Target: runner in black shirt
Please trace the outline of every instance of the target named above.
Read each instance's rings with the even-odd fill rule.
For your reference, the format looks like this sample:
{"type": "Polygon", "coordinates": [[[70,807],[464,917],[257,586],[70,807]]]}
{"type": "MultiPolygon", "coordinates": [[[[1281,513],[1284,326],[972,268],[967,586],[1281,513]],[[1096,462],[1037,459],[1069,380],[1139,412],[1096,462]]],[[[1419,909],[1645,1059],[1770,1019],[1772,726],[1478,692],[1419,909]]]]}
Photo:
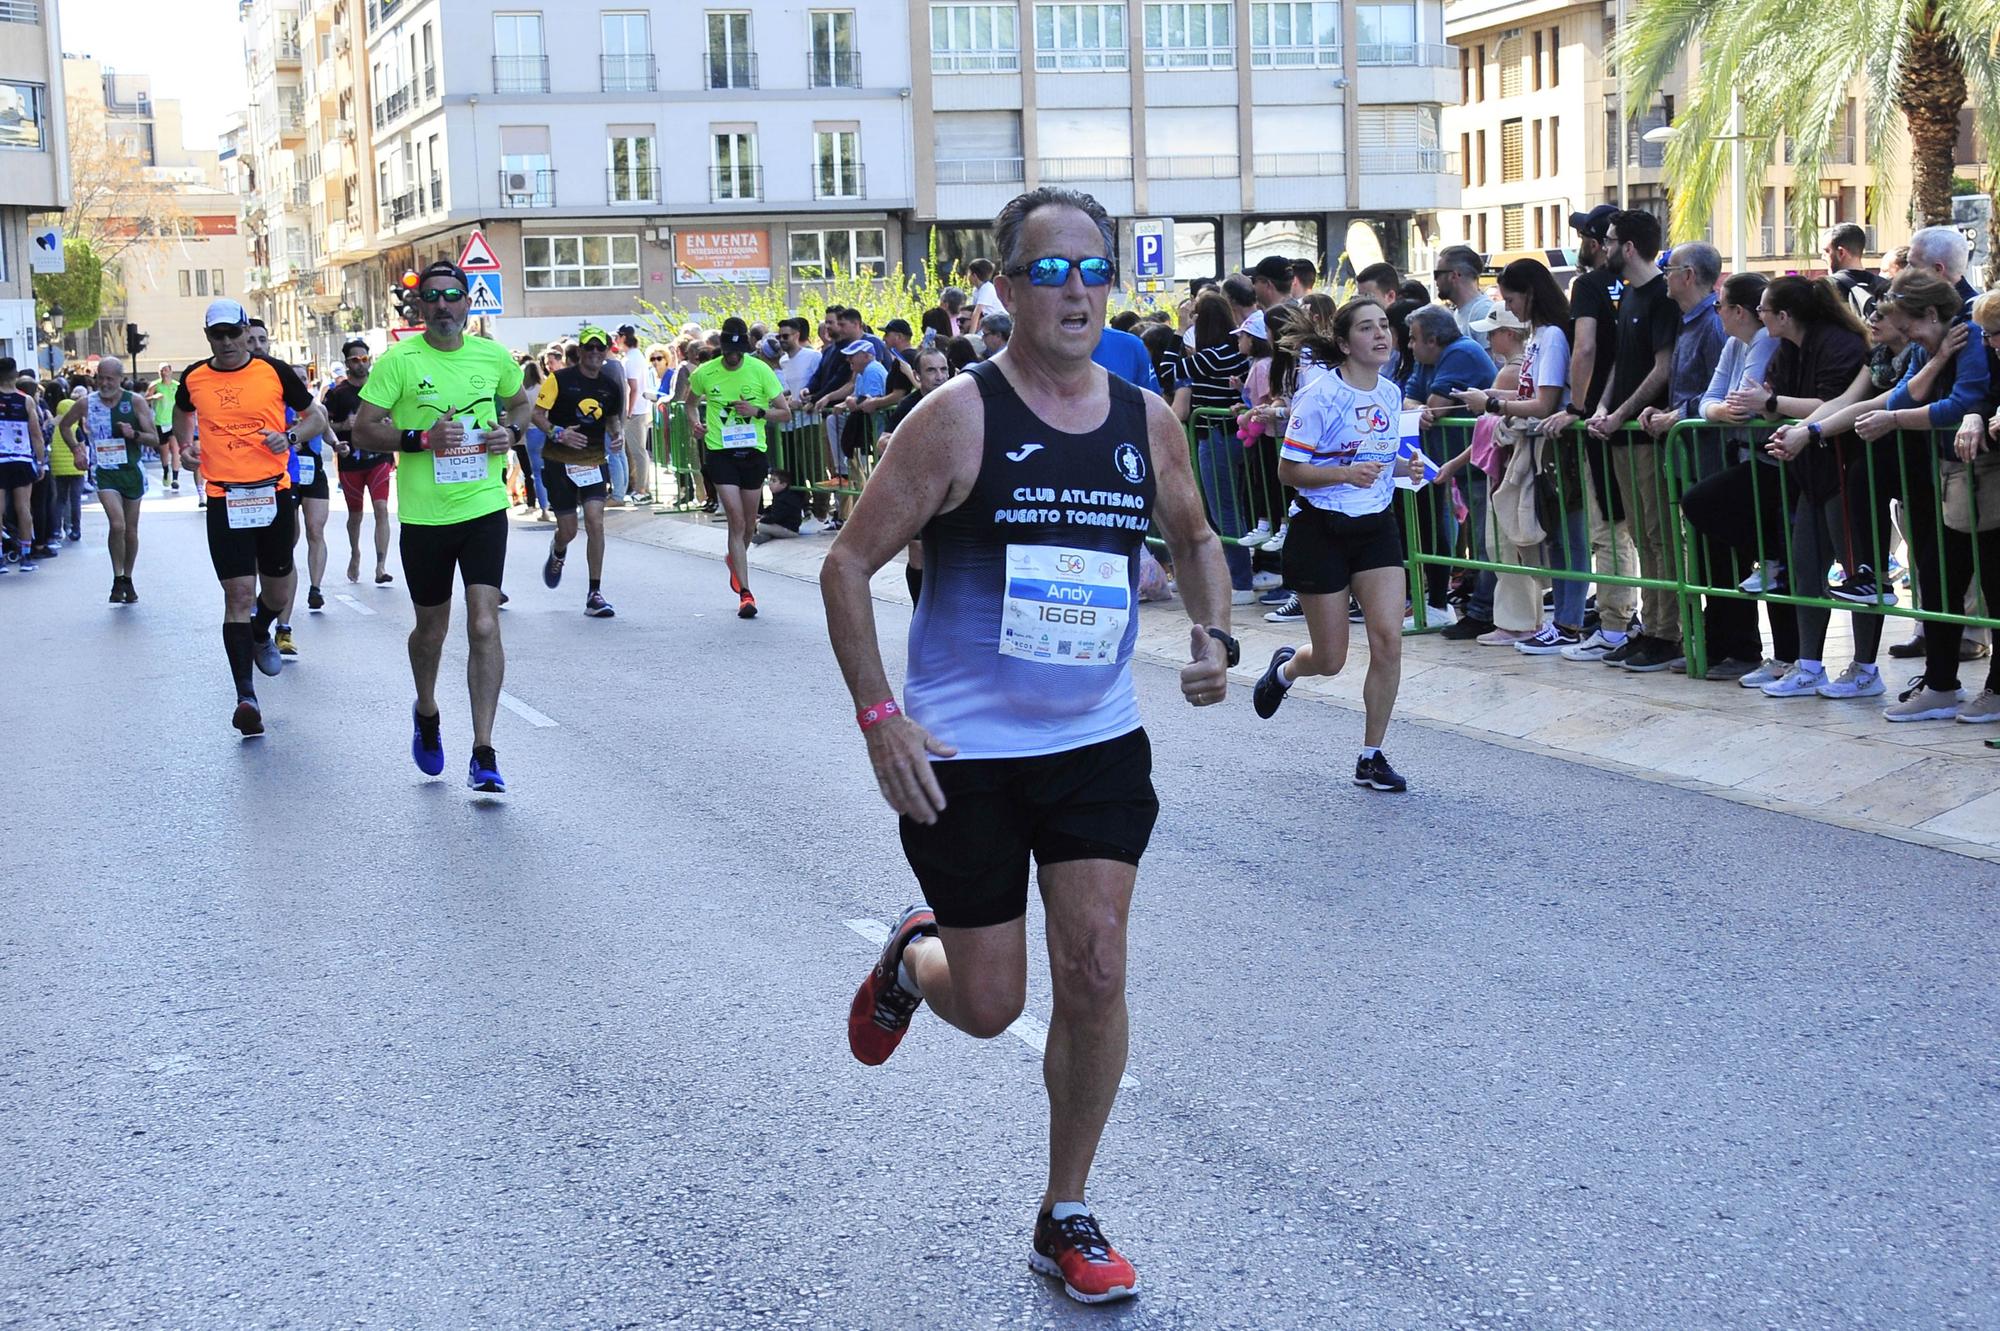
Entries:
{"type": "Polygon", "coordinates": [[[367,343],[356,337],[343,345],[345,376],[327,388],[322,400],[334,437],[342,490],[347,510],[346,528],[351,552],[346,576],[350,582],[359,581],[361,557],[360,534],[365,494],[374,509],[375,584],[381,585],[394,581],[386,566],[391,534],[388,495],[396,460],[394,455],[355,449],[352,444],[352,421],[360,403],[360,390],[372,369],[372,353],[367,343]]]}
{"type": "Polygon", "coordinates": [[[605,544],[603,512],[608,493],[606,474],[608,437],[623,440],[619,431],[625,399],[623,385],[603,373],[610,340],[604,329],[587,325],[578,334],[579,363],[545,378],[535,404],[534,423],[545,432],[543,480],[557,524],[543,572],[545,585],[553,589],[560,583],[566,550],[577,533],[577,507],[583,507],[590,584],[584,612],[590,617],[609,618],[616,612],[600,591],[605,544]]]}

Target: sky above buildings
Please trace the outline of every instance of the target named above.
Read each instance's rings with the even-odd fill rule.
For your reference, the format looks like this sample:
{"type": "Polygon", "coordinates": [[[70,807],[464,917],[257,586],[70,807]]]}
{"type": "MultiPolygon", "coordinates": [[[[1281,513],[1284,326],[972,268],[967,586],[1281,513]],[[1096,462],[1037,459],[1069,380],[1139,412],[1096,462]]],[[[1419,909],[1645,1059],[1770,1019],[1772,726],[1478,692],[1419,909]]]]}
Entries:
{"type": "Polygon", "coordinates": [[[59,0],[61,44],[66,55],[89,55],[119,72],[150,75],[155,99],[174,98],[181,100],[188,148],[212,148],[231,114],[243,111],[248,99],[242,33],[234,0],[99,0],[59,0]]]}

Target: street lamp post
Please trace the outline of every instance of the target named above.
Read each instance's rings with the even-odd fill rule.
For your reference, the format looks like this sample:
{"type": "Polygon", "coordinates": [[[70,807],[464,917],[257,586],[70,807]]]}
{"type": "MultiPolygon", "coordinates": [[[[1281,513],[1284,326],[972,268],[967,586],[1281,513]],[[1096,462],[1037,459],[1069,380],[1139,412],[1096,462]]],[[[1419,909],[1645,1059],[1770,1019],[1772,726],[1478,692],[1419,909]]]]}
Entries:
{"type": "MultiPolygon", "coordinates": [[[[1731,215],[1731,272],[1747,272],[1746,185],[1744,143],[1751,140],[1768,141],[1768,136],[1747,136],[1741,133],[1740,99],[1732,94],[1727,134],[1716,137],[1709,141],[1729,143],[1730,150],[1730,185],[1729,204],[1731,215]]],[[[1670,143],[1680,135],[1674,126],[1663,126],[1644,132],[1643,141],[1656,144],[1670,143]]]]}

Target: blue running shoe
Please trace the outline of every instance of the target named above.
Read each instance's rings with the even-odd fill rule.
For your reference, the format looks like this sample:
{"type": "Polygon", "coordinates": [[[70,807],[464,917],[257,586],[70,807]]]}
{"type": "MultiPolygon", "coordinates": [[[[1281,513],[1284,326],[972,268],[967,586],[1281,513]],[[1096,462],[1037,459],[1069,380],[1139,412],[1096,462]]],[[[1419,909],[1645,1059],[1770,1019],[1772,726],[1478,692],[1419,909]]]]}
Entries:
{"type": "Polygon", "coordinates": [[[497,767],[497,755],[491,746],[474,747],[470,761],[467,780],[468,786],[476,791],[487,793],[505,793],[506,787],[504,780],[497,767]]]}
{"type": "Polygon", "coordinates": [[[413,731],[411,743],[411,755],[418,768],[427,776],[439,776],[444,769],[445,757],[441,739],[441,716],[424,717],[412,703],[413,731]]]}

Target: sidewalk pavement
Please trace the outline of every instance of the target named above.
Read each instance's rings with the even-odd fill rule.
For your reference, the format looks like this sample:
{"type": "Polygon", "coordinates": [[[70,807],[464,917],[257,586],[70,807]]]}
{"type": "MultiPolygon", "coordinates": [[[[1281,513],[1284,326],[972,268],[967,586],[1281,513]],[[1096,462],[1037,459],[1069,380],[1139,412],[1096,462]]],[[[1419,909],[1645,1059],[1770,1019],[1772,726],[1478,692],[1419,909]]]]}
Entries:
{"type": "MultiPolygon", "coordinates": [[[[1906,663],[1885,660],[1886,700],[1773,699],[1730,683],[1695,682],[1674,673],[1644,675],[1424,636],[1405,637],[1402,683],[1395,717],[1480,739],[1761,807],[2000,863],[2000,753],[1984,746],[2000,729],[1943,722],[1894,725],[1881,719],[1880,708],[1904,681],[1906,663]]],[[[727,544],[721,519],[612,509],[606,529],[622,538],[720,560],[727,544]]],[[[1244,664],[1231,677],[1246,696],[1275,646],[1304,641],[1303,624],[1268,625],[1259,606],[1236,608],[1244,664]]],[[[756,547],[753,569],[814,582],[832,538],[810,536],[756,547]]],[[[1177,602],[1148,606],[1141,620],[1139,655],[1176,667],[1185,662],[1186,632],[1177,602]]],[[[1347,668],[1339,676],[1301,681],[1296,692],[1359,711],[1367,656],[1366,638],[1356,627],[1347,668]]],[[[899,561],[878,572],[871,587],[878,600],[910,604],[899,561]]],[[[1968,668],[1969,680],[1983,678],[1984,662],[1968,668]]]]}

